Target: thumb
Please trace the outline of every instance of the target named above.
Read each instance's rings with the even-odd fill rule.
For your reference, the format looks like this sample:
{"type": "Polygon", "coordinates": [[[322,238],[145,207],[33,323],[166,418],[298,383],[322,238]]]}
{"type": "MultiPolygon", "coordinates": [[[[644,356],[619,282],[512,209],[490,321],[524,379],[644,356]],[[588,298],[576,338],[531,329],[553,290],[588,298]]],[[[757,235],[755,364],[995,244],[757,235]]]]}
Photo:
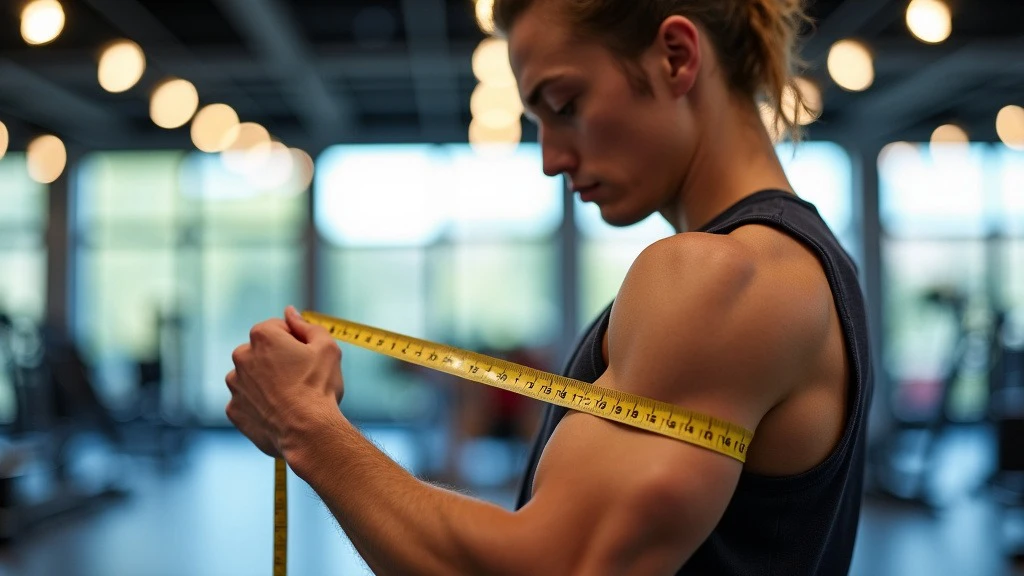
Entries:
{"type": "Polygon", "coordinates": [[[306,321],[296,309],[294,306],[287,306],[285,312],[285,320],[292,334],[300,341],[307,344],[316,337],[316,329],[319,327],[306,321]]]}

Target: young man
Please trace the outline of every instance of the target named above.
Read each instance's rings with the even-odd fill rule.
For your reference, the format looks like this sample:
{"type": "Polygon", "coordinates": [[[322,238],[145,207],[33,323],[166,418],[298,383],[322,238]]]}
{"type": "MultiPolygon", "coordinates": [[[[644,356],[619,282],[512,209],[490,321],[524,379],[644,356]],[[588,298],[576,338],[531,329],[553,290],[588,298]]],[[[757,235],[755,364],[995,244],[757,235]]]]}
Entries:
{"type": "Polygon", "coordinates": [[[565,409],[549,409],[524,480],[518,510],[510,511],[423,483],[403,471],[365,440],[336,407],[343,391],[338,348],[325,331],[304,322],[294,310],[254,327],[250,343],[237,348],[227,383],[232,395],[226,414],[265,453],[282,458],[319,493],[368,564],[377,574],[685,574],[764,575],[842,574],[848,572],[860,505],[866,413],[872,384],[865,314],[854,266],[812,206],[795,197],[758,115],[757,97],[777,103],[789,81],[794,38],[804,15],[798,0],[496,0],[496,23],[508,35],[512,64],[529,117],[538,124],[545,173],[565,175],[584,201],[595,202],[608,223],[628,226],[657,211],[680,232],[647,248],[633,264],[612,306],[593,323],[568,364],[566,375],[675,404],[756,430],[745,464],[705,449],[565,409]]]}

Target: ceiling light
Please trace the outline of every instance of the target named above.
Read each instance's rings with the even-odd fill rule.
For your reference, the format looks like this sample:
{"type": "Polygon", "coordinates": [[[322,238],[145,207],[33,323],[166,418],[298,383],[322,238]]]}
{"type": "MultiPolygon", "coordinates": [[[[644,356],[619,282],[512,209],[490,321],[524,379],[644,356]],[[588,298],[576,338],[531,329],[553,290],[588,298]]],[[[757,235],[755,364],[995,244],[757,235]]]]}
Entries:
{"type": "Polygon", "coordinates": [[[495,29],[493,18],[493,8],[494,0],[476,0],[475,10],[476,20],[479,27],[485,34],[492,34],[495,29]]]}
{"type": "Polygon", "coordinates": [[[969,138],[966,132],[959,126],[952,124],[945,124],[935,129],[932,134],[930,140],[931,144],[965,144],[969,143],[969,138]]]}
{"type": "Polygon", "coordinates": [[[914,36],[923,42],[933,44],[942,42],[950,36],[952,26],[950,8],[940,0],[912,0],[906,11],[906,21],[908,28],[914,36]]]}
{"type": "Polygon", "coordinates": [[[474,118],[469,125],[468,140],[475,151],[479,152],[497,150],[501,152],[512,151],[521,139],[521,124],[517,122],[499,128],[486,125],[478,119],[474,118]]]}
{"type": "Polygon", "coordinates": [[[7,128],[3,122],[0,122],[0,160],[4,157],[7,151],[9,143],[9,133],[7,128]]]}
{"type": "Polygon", "coordinates": [[[225,149],[231,142],[229,138],[231,132],[239,123],[238,115],[229,105],[217,103],[205,106],[193,118],[191,128],[191,137],[194,144],[199,150],[206,152],[219,152],[225,149]]]}
{"type": "Polygon", "coordinates": [[[295,186],[294,191],[297,194],[307,191],[312,183],[315,169],[315,164],[310,155],[303,150],[296,148],[290,148],[292,155],[293,174],[295,178],[295,186]]]}
{"type": "Polygon", "coordinates": [[[518,123],[523,112],[523,107],[517,91],[514,86],[496,86],[488,84],[478,84],[472,94],[470,102],[470,109],[474,118],[491,127],[500,128],[512,123],[518,123]]]}
{"type": "Polygon", "coordinates": [[[1012,149],[1024,151],[1024,108],[1018,106],[1012,105],[1005,107],[998,113],[996,123],[997,133],[1004,144],[1012,149]]]}
{"type": "Polygon", "coordinates": [[[197,91],[193,84],[183,79],[174,78],[164,82],[153,92],[150,102],[150,117],[157,126],[169,129],[177,128],[187,123],[193,116],[197,109],[199,100],[197,91]]]}
{"type": "Polygon", "coordinates": [[[840,87],[850,91],[862,91],[870,87],[874,80],[874,70],[872,57],[868,48],[858,41],[846,39],[836,42],[830,49],[827,60],[827,67],[831,77],[840,87]]]}
{"type": "Polygon", "coordinates": [[[905,141],[897,141],[884,146],[880,152],[878,162],[880,166],[889,164],[893,162],[907,161],[909,159],[917,158],[919,153],[917,146],[905,141]]]}
{"type": "Polygon", "coordinates": [[[65,14],[59,2],[55,0],[35,0],[24,7],[21,14],[21,34],[26,43],[33,45],[47,44],[57,38],[63,29],[65,22],[65,14]]]}
{"type": "Polygon", "coordinates": [[[50,184],[59,178],[66,167],[67,155],[65,146],[60,139],[52,135],[42,135],[31,141],[27,148],[27,167],[29,175],[33,180],[42,184],[50,184]]]}
{"type": "Polygon", "coordinates": [[[761,120],[767,131],[772,142],[776,144],[780,142],[786,133],[786,126],[781,115],[777,114],[774,108],[765,102],[758,105],[761,120]]]}
{"type": "Polygon", "coordinates": [[[501,39],[493,38],[483,39],[474,51],[472,58],[472,68],[475,76],[480,82],[497,86],[516,86],[516,81],[511,69],[509,61],[507,41],[501,39]]]}
{"type": "Polygon", "coordinates": [[[121,40],[112,44],[104,50],[100,58],[98,69],[98,79],[101,86],[106,90],[113,93],[118,93],[126,91],[136,84],[141,78],[146,66],[145,57],[140,47],[135,43],[129,40],[121,40]]]}
{"type": "Polygon", "coordinates": [[[291,150],[279,141],[272,141],[269,145],[265,160],[253,170],[246,174],[247,181],[252,185],[263,190],[278,190],[292,179],[294,159],[291,150]]]}
{"type": "Polygon", "coordinates": [[[802,77],[796,77],[792,85],[785,86],[782,96],[781,105],[782,112],[790,123],[797,124],[804,126],[813,123],[820,115],[823,107],[821,91],[812,81],[802,77]],[[802,106],[797,110],[796,93],[800,93],[802,106]]]}
{"type": "Polygon", "coordinates": [[[252,122],[245,122],[231,127],[225,137],[228,143],[221,155],[222,161],[227,168],[235,173],[243,175],[258,171],[267,159],[271,146],[271,140],[269,132],[262,125],[252,122]]]}

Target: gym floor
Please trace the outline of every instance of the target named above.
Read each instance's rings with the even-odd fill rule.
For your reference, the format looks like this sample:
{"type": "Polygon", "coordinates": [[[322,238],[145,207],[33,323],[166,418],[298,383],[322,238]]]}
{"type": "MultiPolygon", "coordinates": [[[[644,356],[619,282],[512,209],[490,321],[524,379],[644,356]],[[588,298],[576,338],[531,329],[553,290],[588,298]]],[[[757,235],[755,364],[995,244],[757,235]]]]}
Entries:
{"type": "MultiPolygon", "coordinates": [[[[272,463],[237,433],[226,431],[198,432],[181,464],[161,472],[152,462],[126,462],[124,472],[131,475],[132,494],[70,515],[40,527],[0,551],[0,576],[248,576],[271,573],[272,463]]],[[[1003,544],[1013,523],[1009,513],[978,491],[965,493],[938,512],[868,497],[865,503],[852,576],[1007,576],[1024,573],[1024,567],[1014,567],[1005,556],[1003,544]]],[[[339,574],[344,576],[370,574],[318,498],[298,478],[289,478],[289,571],[297,575],[339,574]]],[[[400,463],[409,456],[410,442],[400,431],[367,429],[367,434],[400,463]]],[[[473,491],[479,496],[507,506],[512,498],[508,490],[473,491]]],[[[966,445],[964,451],[978,451],[966,445]]]]}

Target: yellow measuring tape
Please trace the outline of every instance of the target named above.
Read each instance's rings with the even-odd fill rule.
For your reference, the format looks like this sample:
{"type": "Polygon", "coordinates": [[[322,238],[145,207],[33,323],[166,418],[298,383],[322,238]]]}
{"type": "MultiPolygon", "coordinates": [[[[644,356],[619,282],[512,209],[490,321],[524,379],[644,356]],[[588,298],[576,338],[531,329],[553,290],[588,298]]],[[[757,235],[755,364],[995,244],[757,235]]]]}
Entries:
{"type": "MultiPolygon", "coordinates": [[[[338,340],[405,361],[479,383],[503,389],[549,403],[586,413],[700,446],[744,462],[753,433],[737,425],[667,403],[615,390],[609,389],[484,355],[309,311],[301,313],[308,322],[324,327],[338,340]]],[[[286,492],[283,461],[278,461],[275,479],[274,576],[285,576],[287,531],[286,492]]]]}
{"type": "Polygon", "coordinates": [[[275,464],[274,518],[274,527],[273,572],[274,576],[285,576],[287,572],[287,487],[286,481],[287,469],[284,459],[276,459],[275,464]]]}

